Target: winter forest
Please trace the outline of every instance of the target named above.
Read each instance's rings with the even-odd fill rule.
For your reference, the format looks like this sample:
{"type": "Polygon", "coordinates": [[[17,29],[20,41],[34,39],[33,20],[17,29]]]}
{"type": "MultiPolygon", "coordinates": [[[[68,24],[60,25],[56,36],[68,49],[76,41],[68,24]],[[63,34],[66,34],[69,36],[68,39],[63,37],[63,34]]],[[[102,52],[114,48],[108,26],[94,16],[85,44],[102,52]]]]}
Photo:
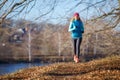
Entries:
{"type": "Polygon", "coordinates": [[[25,61],[27,60],[32,61],[46,59],[48,58],[53,60],[55,57],[56,59],[61,58],[63,60],[67,58],[71,59],[73,54],[72,43],[70,34],[68,31],[69,24],[71,19],[74,12],[79,12],[81,16],[81,18],[84,24],[85,30],[83,37],[82,43],[80,49],[81,53],[81,57],[84,60],[99,58],[111,55],[119,55],[120,53],[120,0],[68,0],[0,0],[0,62],[19,61],[25,61]],[[35,11],[33,10],[37,10],[37,12],[35,11]],[[31,19],[29,18],[33,16],[31,19]]]}

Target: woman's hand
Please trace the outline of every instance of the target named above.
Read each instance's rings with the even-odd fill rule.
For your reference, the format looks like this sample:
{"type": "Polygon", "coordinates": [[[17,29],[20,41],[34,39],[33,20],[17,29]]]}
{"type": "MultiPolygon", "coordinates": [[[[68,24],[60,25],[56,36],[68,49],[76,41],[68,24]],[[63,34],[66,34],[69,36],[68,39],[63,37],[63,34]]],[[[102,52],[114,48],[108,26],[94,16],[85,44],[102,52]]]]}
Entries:
{"type": "Polygon", "coordinates": [[[83,33],[84,33],[84,31],[80,31],[83,33]]]}

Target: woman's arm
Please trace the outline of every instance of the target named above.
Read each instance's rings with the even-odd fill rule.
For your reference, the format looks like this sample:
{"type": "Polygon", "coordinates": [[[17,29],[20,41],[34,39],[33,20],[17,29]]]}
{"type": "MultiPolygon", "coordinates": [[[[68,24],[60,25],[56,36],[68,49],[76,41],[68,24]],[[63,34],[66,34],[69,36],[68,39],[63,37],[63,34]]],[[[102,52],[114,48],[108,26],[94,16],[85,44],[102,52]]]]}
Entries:
{"type": "Polygon", "coordinates": [[[84,33],[84,25],[82,21],[81,24],[81,32],[84,33]]]}
{"type": "Polygon", "coordinates": [[[70,32],[76,29],[76,28],[73,24],[73,22],[70,22],[69,28],[68,31],[70,32]]]}

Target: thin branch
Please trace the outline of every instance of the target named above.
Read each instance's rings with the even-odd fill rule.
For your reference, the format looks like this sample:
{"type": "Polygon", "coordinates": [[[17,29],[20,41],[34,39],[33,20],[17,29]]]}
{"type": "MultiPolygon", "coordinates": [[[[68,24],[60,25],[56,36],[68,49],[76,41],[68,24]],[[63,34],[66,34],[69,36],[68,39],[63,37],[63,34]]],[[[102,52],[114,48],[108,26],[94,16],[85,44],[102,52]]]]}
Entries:
{"type": "MultiPolygon", "coordinates": [[[[17,9],[23,6],[23,8],[21,10],[17,11],[18,13],[15,14],[13,16],[9,17],[10,18],[17,16],[18,14],[20,14],[21,12],[23,12],[24,9],[27,8],[30,3],[33,2],[34,0],[30,0],[28,3],[24,4],[15,9],[17,9]],[[24,7],[23,5],[25,5],[24,7]]],[[[32,10],[33,7],[34,7],[35,3],[34,3],[29,11],[32,10]]],[[[26,14],[26,12],[25,13],[26,14]]],[[[36,0],[35,0],[36,1],[36,0]]]]}
{"type": "Polygon", "coordinates": [[[89,2],[81,2],[84,0],[81,0],[81,1],[69,10],[70,11],[77,7],[81,4],[86,3],[84,4],[88,4],[90,5],[80,11],[81,12],[82,12],[88,9],[88,8],[95,7],[95,5],[105,2],[107,0],[104,0],[97,2],[93,4],[92,4],[89,2]]]}
{"type": "Polygon", "coordinates": [[[0,5],[0,11],[1,9],[8,0],[4,0],[0,5]]]}
{"type": "Polygon", "coordinates": [[[54,4],[52,8],[47,12],[44,14],[43,14],[40,16],[34,19],[37,20],[42,17],[48,14],[52,11],[53,11],[57,2],[55,1],[57,0],[55,0],[53,4],[54,4]]]}
{"type": "Polygon", "coordinates": [[[114,9],[107,13],[105,13],[102,15],[96,18],[90,20],[92,21],[102,18],[103,18],[110,15],[117,14],[113,12],[119,9],[119,8],[115,9],[114,9]]]}
{"type": "Polygon", "coordinates": [[[22,4],[28,0],[22,0],[21,2],[17,3],[15,3],[12,7],[7,13],[2,15],[2,19],[5,19],[16,7],[22,4]]]}
{"type": "Polygon", "coordinates": [[[107,0],[104,0],[97,2],[93,4],[87,2],[83,2],[83,3],[90,4],[89,6],[80,11],[81,12],[82,12],[89,8],[94,7],[97,9],[96,6],[97,5],[106,1],[107,0]]]}
{"type": "MultiPolygon", "coordinates": [[[[34,3],[28,11],[27,13],[28,13],[32,10],[36,3],[36,0],[34,2],[34,3]]],[[[32,2],[34,0],[31,0],[28,4],[32,2]]]]}

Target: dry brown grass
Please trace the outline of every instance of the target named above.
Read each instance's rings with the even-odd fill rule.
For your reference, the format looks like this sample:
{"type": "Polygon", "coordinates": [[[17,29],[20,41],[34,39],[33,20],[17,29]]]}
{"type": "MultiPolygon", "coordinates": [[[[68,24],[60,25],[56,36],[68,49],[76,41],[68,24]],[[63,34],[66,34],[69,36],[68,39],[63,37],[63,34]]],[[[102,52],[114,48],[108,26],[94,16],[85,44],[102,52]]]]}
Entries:
{"type": "Polygon", "coordinates": [[[90,61],[91,62],[81,63],[67,62],[61,63],[57,63],[46,66],[40,67],[34,67],[27,69],[20,70],[17,72],[10,74],[2,76],[0,76],[0,80],[120,80],[120,56],[111,56],[113,57],[108,57],[103,59],[90,61]]]}

